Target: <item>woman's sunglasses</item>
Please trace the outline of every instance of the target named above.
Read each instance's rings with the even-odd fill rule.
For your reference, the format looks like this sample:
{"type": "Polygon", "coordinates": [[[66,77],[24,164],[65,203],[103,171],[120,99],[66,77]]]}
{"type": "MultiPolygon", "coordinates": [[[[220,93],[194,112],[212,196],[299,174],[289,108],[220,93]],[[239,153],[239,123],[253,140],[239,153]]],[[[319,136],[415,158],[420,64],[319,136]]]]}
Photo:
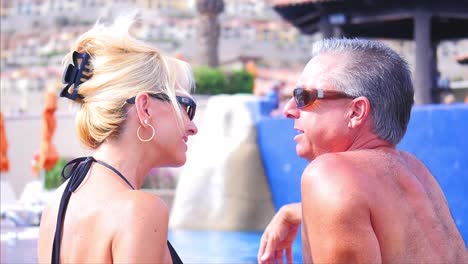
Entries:
{"type": "Polygon", "coordinates": [[[357,97],[355,97],[339,91],[328,91],[320,89],[306,88],[302,88],[301,87],[293,89],[293,96],[297,106],[297,108],[302,109],[312,104],[317,100],[322,99],[334,99],[349,98],[353,99],[357,97]]]}
{"type": "MultiPolygon", "coordinates": [[[[196,112],[196,104],[194,100],[188,97],[182,96],[176,96],[176,99],[179,104],[185,107],[188,116],[191,121],[194,117],[196,112]]],[[[170,99],[168,95],[161,93],[148,93],[148,95],[156,99],[163,101],[170,102],[170,99]]],[[[132,97],[128,99],[125,101],[129,104],[135,104],[135,98],[137,97],[132,97]]]]}

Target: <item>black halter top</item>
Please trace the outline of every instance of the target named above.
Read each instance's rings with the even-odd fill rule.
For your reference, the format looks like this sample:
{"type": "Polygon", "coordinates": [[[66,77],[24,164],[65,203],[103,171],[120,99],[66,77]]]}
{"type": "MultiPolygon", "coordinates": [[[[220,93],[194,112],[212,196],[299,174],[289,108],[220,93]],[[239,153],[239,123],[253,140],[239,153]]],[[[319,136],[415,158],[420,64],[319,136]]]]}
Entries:
{"type": "MultiPolygon", "coordinates": [[[[67,207],[72,194],[80,185],[88,173],[94,161],[110,169],[129,185],[133,189],[135,189],[127,179],[117,170],[110,165],[102,161],[97,160],[90,156],[91,157],[81,157],[68,162],[64,167],[62,171],[62,177],[69,180],[66,186],[60,202],[59,210],[57,218],[56,228],[54,237],[51,264],[60,264],[60,248],[63,224],[67,207]],[[71,169],[66,174],[65,172],[68,166],[72,165],[71,169]]],[[[167,244],[172,260],[173,264],[183,264],[177,253],[168,240],[167,244]]]]}

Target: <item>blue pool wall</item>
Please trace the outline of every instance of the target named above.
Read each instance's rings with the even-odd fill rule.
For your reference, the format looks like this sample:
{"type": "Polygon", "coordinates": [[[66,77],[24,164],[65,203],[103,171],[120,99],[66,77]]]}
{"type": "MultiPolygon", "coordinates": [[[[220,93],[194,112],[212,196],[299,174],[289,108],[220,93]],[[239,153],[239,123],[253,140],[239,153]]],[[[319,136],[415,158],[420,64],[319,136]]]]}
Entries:
{"type": "MultiPolygon", "coordinates": [[[[412,153],[424,162],[439,183],[446,197],[455,222],[465,241],[468,241],[468,104],[457,104],[453,105],[430,105],[413,107],[410,122],[405,136],[396,148],[412,153]]],[[[307,161],[296,156],[294,137],[297,133],[293,128],[293,121],[282,117],[272,117],[268,115],[272,107],[268,101],[262,100],[258,104],[250,106],[256,122],[258,144],[268,182],[272,193],[273,204],[276,210],[286,204],[300,201],[300,179],[302,172],[307,165],[307,161]]]]}

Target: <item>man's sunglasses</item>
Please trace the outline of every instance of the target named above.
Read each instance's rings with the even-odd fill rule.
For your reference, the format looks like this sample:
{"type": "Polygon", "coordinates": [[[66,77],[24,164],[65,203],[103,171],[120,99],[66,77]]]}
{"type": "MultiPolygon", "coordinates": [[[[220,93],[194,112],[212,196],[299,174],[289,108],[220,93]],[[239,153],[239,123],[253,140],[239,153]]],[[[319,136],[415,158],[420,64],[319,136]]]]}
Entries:
{"type": "Polygon", "coordinates": [[[299,87],[293,90],[293,96],[297,106],[297,108],[302,109],[310,105],[316,101],[314,100],[325,99],[334,99],[349,98],[353,99],[357,97],[355,97],[339,91],[328,91],[320,89],[304,88],[299,87]]]}
{"type": "MultiPolygon", "coordinates": [[[[186,108],[186,111],[188,116],[191,121],[194,117],[196,112],[196,104],[194,100],[188,97],[180,96],[176,96],[176,99],[178,103],[186,108]]],[[[156,99],[167,102],[171,102],[169,96],[163,93],[148,93],[148,95],[156,99]]],[[[135,104],[135,98],[137,97],[132,97],[128,99],[125,101],[129,104],[135,104]]]]}

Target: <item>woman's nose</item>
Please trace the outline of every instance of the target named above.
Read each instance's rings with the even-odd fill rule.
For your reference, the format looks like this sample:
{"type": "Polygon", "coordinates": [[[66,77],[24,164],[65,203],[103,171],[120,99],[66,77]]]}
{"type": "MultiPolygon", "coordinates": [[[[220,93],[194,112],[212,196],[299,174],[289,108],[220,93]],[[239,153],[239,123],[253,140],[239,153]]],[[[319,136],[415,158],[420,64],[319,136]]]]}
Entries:
{"type": "Polygon", "coordinates": [[[198,133],[198,129],[194,122],[192,121],[189,122],[188,131],[189,133],[187,134],[192,135],[196,135],[198,133]]]}
{"type": "Polygon", "coordinates": [[[294,102],[294,98],[291,98],[287,103],[284,108],[283,111],[284,116],[288,118],[295,119],[299,118],[300,114],[299,108],[298,110],[295,100],[294,102]]]}

